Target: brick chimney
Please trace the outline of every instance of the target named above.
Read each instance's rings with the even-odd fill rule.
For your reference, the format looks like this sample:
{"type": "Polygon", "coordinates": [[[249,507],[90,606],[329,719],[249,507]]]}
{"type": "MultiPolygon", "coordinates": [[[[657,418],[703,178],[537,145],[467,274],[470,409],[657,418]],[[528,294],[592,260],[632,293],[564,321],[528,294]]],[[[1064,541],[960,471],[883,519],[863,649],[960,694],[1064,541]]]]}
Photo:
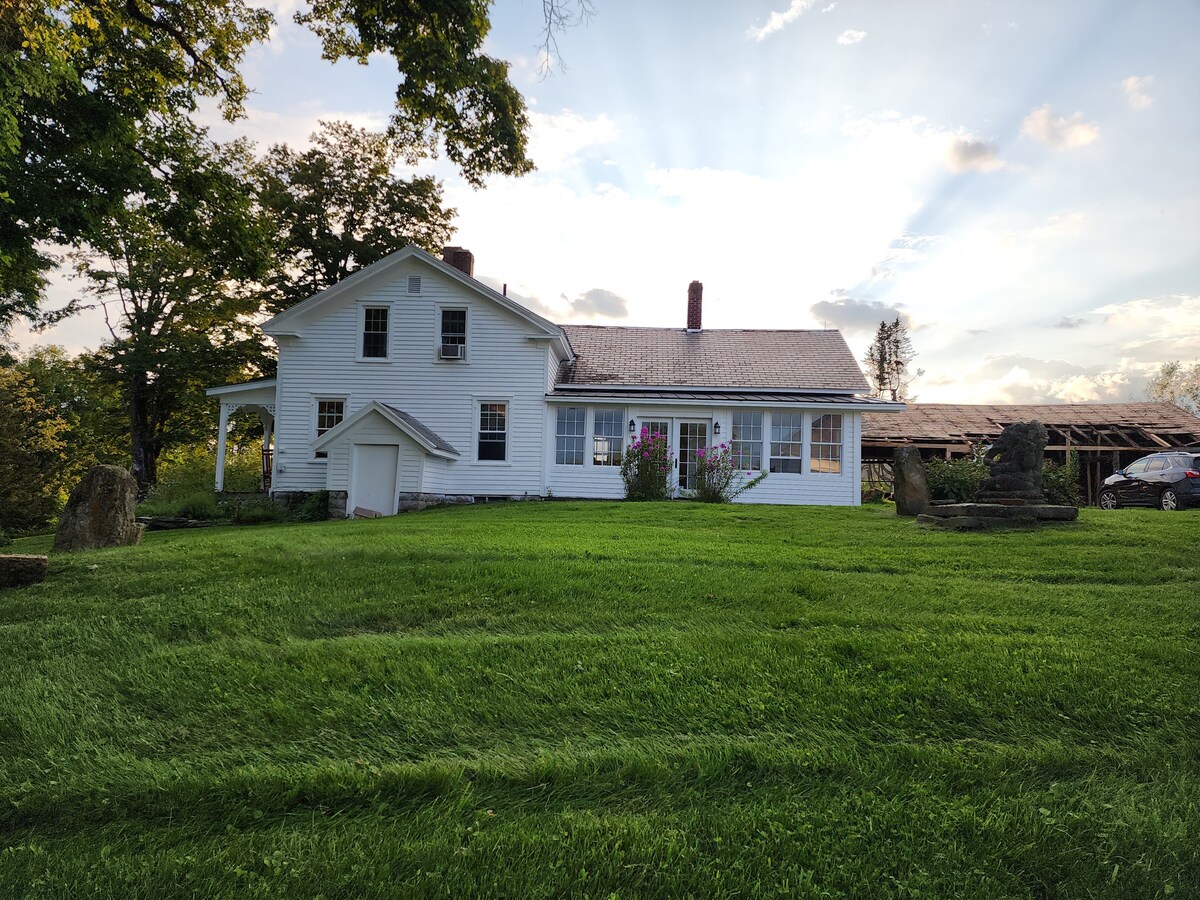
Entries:
{"type": "Polygon", "coordinates": [[[699,332],[702,327],[702,295],[703,287],[701,282],[695,280],[690,283],[688,290],[687,319],[687,331],[692,332],[699,332]]]}
{"type": "Polygon", "coordinates": [[[442,260],[463,272],[467,275],[473,277],[474,259],[473,254],[467,249],[456,246],[448,246],[443,249],[442,260]]]}

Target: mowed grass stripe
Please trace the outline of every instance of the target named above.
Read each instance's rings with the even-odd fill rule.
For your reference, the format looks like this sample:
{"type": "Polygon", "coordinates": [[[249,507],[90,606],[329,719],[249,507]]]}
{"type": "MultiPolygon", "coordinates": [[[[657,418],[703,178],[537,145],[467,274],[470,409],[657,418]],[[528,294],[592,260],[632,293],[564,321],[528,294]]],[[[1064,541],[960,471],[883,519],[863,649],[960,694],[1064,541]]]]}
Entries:
{"type": "Polygon", "coordinates": [[[545,502],[438,510],[388,520],[150,535],[144,547],[54,558],[51,582],[0,597],[0,896],[442,896],[777,895],[1164,896],[1197,886],[1199,664],[1194,517],[1135,511],[1086,513],[1077,527],[983,535],[929,533],[878,509],[800,509],[545,502]]]}

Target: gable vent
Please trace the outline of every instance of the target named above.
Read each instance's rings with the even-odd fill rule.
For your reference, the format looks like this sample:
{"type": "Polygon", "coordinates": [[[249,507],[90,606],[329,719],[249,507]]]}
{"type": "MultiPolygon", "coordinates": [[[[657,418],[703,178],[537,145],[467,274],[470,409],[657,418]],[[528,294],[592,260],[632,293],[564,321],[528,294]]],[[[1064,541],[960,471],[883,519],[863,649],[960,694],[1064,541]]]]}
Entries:
{"type": "Polygon", "coordinates": [[[407,294],[421,294],[421,275],[409,275],[407,279],[407,294]]]}

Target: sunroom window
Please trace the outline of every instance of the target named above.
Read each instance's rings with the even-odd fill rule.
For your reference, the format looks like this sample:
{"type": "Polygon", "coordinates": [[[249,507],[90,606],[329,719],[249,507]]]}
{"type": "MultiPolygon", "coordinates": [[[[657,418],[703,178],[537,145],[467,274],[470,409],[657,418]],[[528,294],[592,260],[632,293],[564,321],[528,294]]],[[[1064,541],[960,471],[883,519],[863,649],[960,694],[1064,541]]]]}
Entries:
{"type": "Polygon", "coordinates": [[[803,414],[798,412],[774,412],[771,419],[770,473],[802,474],[803,426],[803,414]]]}
{"type": "Polygon", "coordinates": [[[762,412],[734,411],[732,418],[732,424],[730,446],[730,454],[734,466],[745,471],[762,470],[763,416],[762,412]]]}
{"type": "Polygon", "coordinates": [[[583,465],[584,460],[586,425],[586,412],[584,407],[559,407],[556,416],[556,449],[555,462],[559,465],[583,465]]]}
{"type": "Polygon", "coordinates": [[[842,445],[842,416],[838,414],[827,414],[813,419],[812,426],[810,471],[814,473],[822,473],[837,474],[841,472],[842,445]]]}
{"type": "Polygon", "coordinates": [[[593,466],[620,466],[623,448],[622,424],[624,409],[596,409],[594,417],[594,429],[593,466]]]}

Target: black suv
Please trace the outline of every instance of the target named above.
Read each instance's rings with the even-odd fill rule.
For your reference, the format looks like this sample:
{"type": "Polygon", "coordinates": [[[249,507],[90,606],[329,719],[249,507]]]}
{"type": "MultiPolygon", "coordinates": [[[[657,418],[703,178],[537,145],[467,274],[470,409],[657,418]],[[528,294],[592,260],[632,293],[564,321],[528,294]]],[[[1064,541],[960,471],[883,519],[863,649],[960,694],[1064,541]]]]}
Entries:
{"type": "Polygon", "coordinates": [[[1150,506],[1170,511],[1200,505],[1200,456],[1194,451],[1171,451],[1151,454],[1138,460],[1106,479],[1099,497],[1099,506],[1108,511],[1124,506],[1150,506]]]}

